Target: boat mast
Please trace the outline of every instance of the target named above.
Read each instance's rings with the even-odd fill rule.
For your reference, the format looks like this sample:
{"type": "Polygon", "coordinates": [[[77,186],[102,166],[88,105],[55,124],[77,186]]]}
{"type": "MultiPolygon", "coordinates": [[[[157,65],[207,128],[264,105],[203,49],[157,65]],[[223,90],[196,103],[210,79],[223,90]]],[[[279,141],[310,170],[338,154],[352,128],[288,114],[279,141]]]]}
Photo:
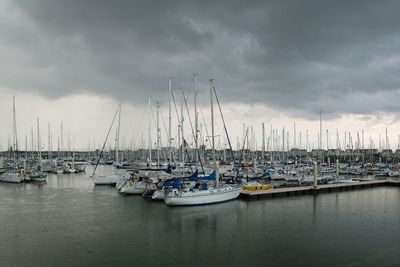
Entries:
{"type": "Polygon", "coordinates": [[[25,159],[23,160],[26,160],[28,156],[28,147],[27,134],[25,136],[25,159]]]}
{"type": "Polygon", "coordinates": [[[91,176],[93,178],[94,175],[101,158],[103,154],[105,147],[107,143],[108,138],[114,123],[116,117],[118,112],[118,107],[114,115],[110,126],[105,139],[101,150],[94,168],[93,172],[91,176]]]}
{"type": "Polygon", "coordinates": [[[15,96],[13,96],[13,143],[14,147],[13,152],[14,164],[14,168],[18,169],[18,164],[17,160],[18,154],[17,156],[18,150],[17,133],[16,118],[15,101],[15,96]]]}
{"type": "MultiPolygon", "coordinates": [[[[182,166],[182,175],[184,171],[185,161],[185,144],[184,133],[184,129],[183,125],[184,123],[183,108],[183,102],[181,105],[181,129],[180,127],[181,132],[182,144],[181,148],[182,166]]],[[[182,92],[182,96],[183,94],[183,88],[181,88],[182,92]]]]}
{"type": "Polygon", "coordinates": [[[119,161],[119,142],[120,134],[121,116],[121,112],[122,100],[120,100],[119,106],[118,121],[118,125],[116,137],[115,144],[115,161],[117,165],[119,161]]]}
{"type": "Polygon", "coordinates": [[[320,111],[320,128],[319,143],[319,150],[318,150],[320,154],[321,159],[321,163],[323,162],[322,157],[323,157],[322,153],[321,149],[322,151],[322,111],[320,111]]]}
{"type": "Polygon", "coordinates": [[[63,133],[64,135],[63,126],[63,121],[61,121],[61,157],[62,157],[65,155],[63,154],[64,148],[63,144],[64,146],[64,138],[63,133]]]}
{"type": "Polygon", "coordinates": [[[215,150],[214,125],[213,105],[213,86],[212,88],[213,79],[210,79],[210,98],[211,116],[211,128],[212,132],[211,136],[212,140],[212,150],[213,166],[216,173],[216,186],[220,185],[219,184],[219,174],[217,168],[215,150]]]}
{"type": "Polygon", "coordinates": [[[39,119],[37,116],[37,127],[38,143],[38,154],[39,160],[38,158],[40,169],[40,171],[42,171],[42,167],[41,152],[41,143],[40,136],[39,123],[39,119]]]}
{"type": "Polygon", "coordinates": [[[364,145],[364,129],[362,129],[362,162],[364,165],[364,155],[365,157],[364,152],[364,148],[365,150],[364,145]]]}
{"type": "Polygon", "coordinates": [[[159,103],[157,100],[156,105],[157,111],[156,116],[157,138],[157,167],[161,166],[160,165],[160,136],[159,119],[159,103]]]}
{"type": "Polygon", "coordinates": [[[32,161],[34,157],[34,140],[33,127],[31,127],[31,157],[32,161]]]}
{"type": "Polygon", "coordinates": [[[149,167],[151,167],[152,157],[152,152],[151,135],[151,100],[149,97],[148,103],[149,107],[148,105],[149,115],[149,134],[148,138],[149,144],[149,167]]]}
{"type": "Polygon", "coordinates": [[[172,116],[171,112],[172,106],[172,102],[171,104],[172,98],[172,79],[174,78],[170,77],[169,80],[169,117],[168,115],[169,123],[169,131],[168,136],[169,140],[168,145],[169,143],[169,163],[171,166],[172,160],[172,132],[171,134],[172,128],[172,121],[171,123],[172,116]]]}
{"type": "Polygon", "coordinates": [[[50,159],[51,150],[51,146],[50,142],[51,144],[51,139],[50,126],[50,122],[48,122],[48,153],[47,158],[50,159]]]}
{"type": "Polygon", "coordinates": [[[195,141],[195,155],[196,171],[198,168],[198,159],[199,161],[198,154],[198,122],[197,103],[197,95],[196,80],[196,76],[198,76],[198,73],[193,73],[194,94],[194,100],[195,118],[195,137],[194,135],[195,141]]]}
{"type": "Polygon", "coordinates": [[[262,123],[262,156],[261,154],[262,158],[262,163],[264,167],[265,161],[265,130],[264,123],[262,123]]]}

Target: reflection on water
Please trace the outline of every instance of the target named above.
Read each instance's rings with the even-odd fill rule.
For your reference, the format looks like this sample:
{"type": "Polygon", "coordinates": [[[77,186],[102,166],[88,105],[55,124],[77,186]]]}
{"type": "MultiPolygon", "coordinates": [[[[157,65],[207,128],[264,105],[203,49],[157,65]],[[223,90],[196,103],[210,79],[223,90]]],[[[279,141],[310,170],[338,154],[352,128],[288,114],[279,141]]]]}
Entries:
{"type": "MultiPolygon", "coordinates": [[[[400,241],[400,211],[399,206],[400,196],[399,189],[386,187],[345,192],[254,201],[239,200],[215,205],[191,207],[168,207],[162,203],[145,200],[139,196],[122,196],[111,186],[94,187],[88,175],[90,171],[89,167],[86,174],[50,175],[47,183],[9,184],[0,184],[0,250],[1,266],[188,266],[223,265],[236,266],[350,265],[360,266],[371,265],[394,265],[400,262],[398,252],[400,241]]],[[[100,172],[111,171],[109,166],[101,166],[100,172]]]]}

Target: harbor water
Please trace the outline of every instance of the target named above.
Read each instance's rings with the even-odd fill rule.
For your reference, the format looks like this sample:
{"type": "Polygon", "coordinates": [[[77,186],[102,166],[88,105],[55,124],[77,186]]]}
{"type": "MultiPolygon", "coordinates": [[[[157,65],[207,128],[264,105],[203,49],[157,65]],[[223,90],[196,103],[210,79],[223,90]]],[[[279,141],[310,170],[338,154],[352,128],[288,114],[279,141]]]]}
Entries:
{"type": "MultiPolygon", "coordinates": [[[[164,203],[146,200],[139,196],[122,196],[111,186],[94,186],[88,177],[92,170],[89,165],[85,173],[64,175],[49,175],[47,183],[0,184],[0,266],[205,266],[400,266],[400,190],[396,187],[379,187],[370,189],[331,193],[314,196],[309,195],[251,201],[237,200],[215,205],[188,207],[168,207],[164,203]]],[[[111,171],[109,166],[100,166],[99,172],[111,171]]]]}

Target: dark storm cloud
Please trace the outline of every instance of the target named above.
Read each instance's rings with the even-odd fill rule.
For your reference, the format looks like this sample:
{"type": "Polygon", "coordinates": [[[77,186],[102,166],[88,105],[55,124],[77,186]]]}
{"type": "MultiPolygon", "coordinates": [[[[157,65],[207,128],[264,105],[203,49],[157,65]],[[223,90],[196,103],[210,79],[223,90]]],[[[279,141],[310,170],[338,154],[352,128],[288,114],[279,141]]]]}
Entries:
{"type": "Polygon", "coordinates": [[[84,1],[21,0],[10,4],[0,26],[0,49],[7,67],[3,66],[0,75],[1,85],[21,90],[34,91],[46,96],[55,97],[81,92],[102,94],[117,97],[123,96],[135,103],[143,102],[146,97],[166,98],[168,76],[175,76],[183,86],[189,87],[191,72],[199,72],[200,87],[205,90],[208,77],[214,77],[223,102],[264,103],[278,110],[305,117],[316,116],[322,109],[327,116],[332,117],[347,113],[372,114],[383,112],[400,112],[392,100],[400,97],[400,30],[399,3],[392,1],[175,1],[84,1]]]}

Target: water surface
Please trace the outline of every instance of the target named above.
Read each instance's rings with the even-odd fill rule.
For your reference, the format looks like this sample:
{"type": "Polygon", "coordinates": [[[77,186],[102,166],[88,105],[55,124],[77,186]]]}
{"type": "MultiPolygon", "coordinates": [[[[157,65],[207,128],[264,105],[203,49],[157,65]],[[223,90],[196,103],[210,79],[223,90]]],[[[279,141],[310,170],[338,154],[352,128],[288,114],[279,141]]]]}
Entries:
{"type": "MultiPolygon", "coordinates": [[[[400,266],[400,188],[388,187],[324,194],[317,196],[301,196],[253,201],[239,200],[215,205],[191,207],[168,207],[162,203],[145,200],[138,196],[122,196],[111,186],[94,187],[86,173],[66,175],[51,175],[46,184],[0,184],[0,266],[207,266],[314,266],[400,266]]],[[[105,166],[98,171],[110,171],[105,166]]]]}

